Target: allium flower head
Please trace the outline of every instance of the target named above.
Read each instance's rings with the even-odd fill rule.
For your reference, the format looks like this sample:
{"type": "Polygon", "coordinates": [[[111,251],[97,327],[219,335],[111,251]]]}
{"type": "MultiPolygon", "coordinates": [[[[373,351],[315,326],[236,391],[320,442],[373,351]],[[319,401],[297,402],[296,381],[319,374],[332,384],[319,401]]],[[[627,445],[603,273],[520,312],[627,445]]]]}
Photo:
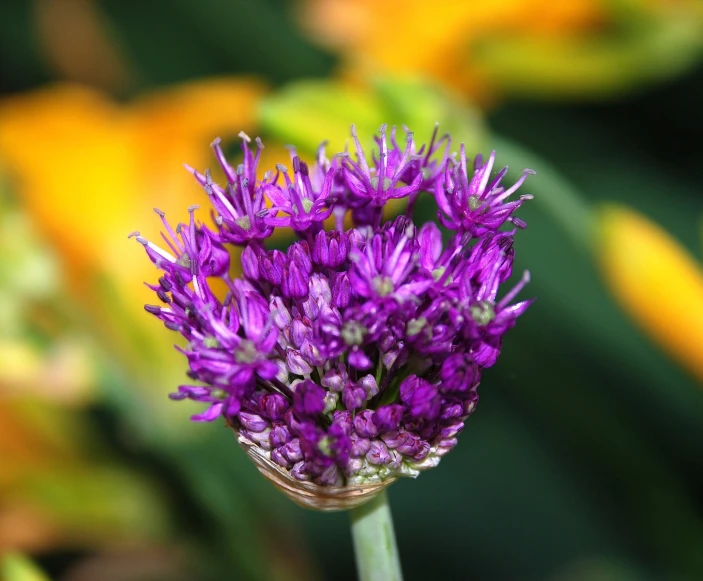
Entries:
{"type": "MultiPolygon", "coordinates": [[[[206,406],[193,420],[210,421],[223,416],[259,467],[299,502],[315,505],[300,498],[300,491],[313,496],[326,490],[380,486],[435,466],[456,444],[459,432],[478,401],[477,390],[483,370],[496,362],[504,335],[531,301],[513,302],[528,279],[527,272],[510,291],[498,292],[512,273],[514,230],[503,225],[526,226],[512,214],[529,196],[508,200],[531,172],[527,170],[513,187],[502,187],[505,169],[492,176],[495,153],[484,163],[479,155],[471,166],[462,145],[458,159],[451,155],[448,135],[419,148],[408,130],[403,144],[383,125],[376,140],[379,152],[368,155],[352,127],[355,155],[344,151],[328,160],[322,147],[312,168],[292,152],[292,169],[280,165],[264,173],[257,168],[263,143],[257,139],[254,153],[248,137],[242,133],[243,163],[234,169],[225,159],[218,140],[213,143],[216,158],[228,181],[225,187],[213,183],[209,172],[191,171],[213,204],[216,232],[197,222],[191,207],[189,223],[171,227],[163,215],[166,249],[136,236],[163,275],[152,287],[162,304],[145,307],[188,341],[183,349],[193,384],[181,385],[171,398],[196,400],[206,406]],[[449,232],[445,237],[434,222],[416,226],[412,218],[412,203],[420,194],[436,198],[439,221],[449,232]],[[277,228],[290,227],[298,237],[285,251],[267,248],[266,241],[277,228]],[[406,214],[383,221],[383,207],[391,198],[409,200],[406,214]],[[230,276],[229,245],[241,246],[241,277],[230,276]],[[229,289],[225,298],[220,300],[210,286],[215,277],[229,289]]],[[[321,503],[322,509],[344,506],[321,503]]]]}

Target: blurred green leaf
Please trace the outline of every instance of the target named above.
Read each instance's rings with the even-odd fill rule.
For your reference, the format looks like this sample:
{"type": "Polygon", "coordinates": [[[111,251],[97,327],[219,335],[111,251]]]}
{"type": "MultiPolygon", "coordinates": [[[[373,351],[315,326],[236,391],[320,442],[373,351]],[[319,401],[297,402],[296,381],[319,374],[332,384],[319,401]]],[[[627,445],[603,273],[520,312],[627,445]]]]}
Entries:
{"type": "Polygon", "coordinates": [[[465,142],[470,150],[476,149],[486,136],[480,116],[455,96],[431,85],[415,80],[399,80],[383,79],[368,87],[357,87],[330,80],[303,81],[292,84],[264,100],[261,106],[261,122],[264,128],[279,139],[293,144],[305,151],[312,152],[324,141],[329,141],[329,152],[342,151],[349,138],[350,125],[355,124],[364,145],[372,145],[371,137],[383,123],[400,128],[406,126],[414,131],[417,143],[428,143],[436,122],[441,135],[449,131],[456,143],[465,142]]]}
{"type": "Polygon", "coordinates": [[[12,553],[8,553],[3,556],[0,564],[1,581],[49,581],[48,577],[30,561],[21,555],[12,553]]]}
{"type": "Polygon", "coordinates": [[[439,134],[449,133],[452,137],[454,147],[458,149],[458,144],[464,143],[469,151],[480,149],[484,142],[486,135],[481,114],[466,101],[447,89],[416,79],[390,78],[378,78],[373,84],[373,88],[377,91],[390,118],[383,122],[400,127],[405,125],[413,130],[419,143],[427,143],[435,123],[439,124],[439,134]]]}
{"type": "Polygon", "coordinates": [[[383,122],[382,102],[378,96],[368,91],[346,87],[330,81],[301,81],[287,86],[265,100],[260,106],[260,117],[263,128],[281,141],[294,144],[303,151],[312,152],[324,141],[330,141],[330,151],[342,151],[344,144],[348,139],[350,125],[354,122],[360,135],[367,135],[376,131],[383,122]]]}
{"type": "Polygon", "coordinates": [[[696,18],[696,11],[661,10],[645,17],[645,11],[625,9],[618,27],[605,33],[588,35],[581,38],[571,37],[563,41],[526,38],[517,35],[484,41],[475,51],[474,57],[491,80],[512,93],[545,99],[553,99],[568,96],[581,99],[590,96],[613,96],[643,84],[657,82],[677,76],[696,65],[703,51],[703,20],[696,18]]]}
{"type": "Polygon", "coordinates": [[[38,472],[34,478],[28,478],[22,493],[27,495],[47,513],[63,525],[88,539],[92,536],[96,538],[120,538],[133,540],[164,537],[169,527],[169,516],[157,491],[142,479],[117,468],[92,465],[79,468],[55,469],[49,478],[46,472],[38,472]]]}

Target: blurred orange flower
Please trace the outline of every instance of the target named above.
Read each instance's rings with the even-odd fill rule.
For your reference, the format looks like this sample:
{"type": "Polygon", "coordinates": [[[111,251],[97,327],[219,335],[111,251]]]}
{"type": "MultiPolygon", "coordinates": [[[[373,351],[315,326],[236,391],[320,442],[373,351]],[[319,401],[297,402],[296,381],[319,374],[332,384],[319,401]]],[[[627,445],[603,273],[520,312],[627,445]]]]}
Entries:
{"type": "Polygon", "coordinates": [[[505,90],[543,97],[579,96],[609,93],[641,80],[674,74],[700,55],[703,12],[694,0],[637,0],[625,3],[611,3],[594,0],[563,0],[558,2],[521,0],[450,0],[439,3],[414,0],[304,0],[299,21],[320,42],[343,53],[343,69],[345,73],[372,77],[392,74],[424,76],[454,87],[484,102],[505,90]]]}
{"type": "MultiPolygon", "coordinates": [[[[254,79],[220,78],[186,84],[121,104],[88,87],[62,84],[0,101],[0,166],[15,198],[0,190],[0,248],[5,259],[0,267],[0,364],[0,548],[39,549],[55,546],[79,547],[158,537],[165,525],[160,502],[138,476],[112,463],[98,443],[94,428],[75,406],[83,404],[97,374],[95,337],[139,386],[157,385],[160,401],[183,373],[184,363],[164,335],[166,331],[143,312],[140,305],[154,299],[141,282],[155,279],[155,270],[139,245],[126,238],[137,226],[148,237],[157,239],[162,224],[150,208],[158,206],[176,223],[187,217],[186,206],[203,201],[204,193],[182,166],[185,161],[199,168],[211,166],[208,144],[218,135],[226,140],[255,127],[256,105],[266,89],[254,79]]],[[[160,406],[175,413],[177,406],[160,406]]]]}
{"type": "Polygon", "coordinates": [[[622,206],[609,205],[600,209],[597,215],[601,236],[598,256],[606,284],[624,309],[650,338],[703,383],[703,266],[662,228],[633,210],[622,206]]]}
{"type": "Polygon", "coordinates": [[[153,279],[155,271],[139,247],[126,241],[127,233],[139,227],[144,235],[156,240],[161,226],[151,207],[159,207],[176,223],[184,218],[186,206],[203,201],[203,193],[181,166],[185,161],[196,167],[210,166],[208,143],[217,135],[227,139],[254,128],[256,104],[266,89],[254,79],[219,78],[206,80],[164,90],[122,106],[88,87],[72,85],[52,86],[0,102],[0,162],[15,181],[15,192],[42,234],[62,261],[69,290],[81,303],[99,332],[133,362],[143,362],[149,352],[164,365],[175,360],[168,340],[151,340],[161,329],[141,313],[138,305],[152,300],[152,294],[140,282],[153,279]]]}

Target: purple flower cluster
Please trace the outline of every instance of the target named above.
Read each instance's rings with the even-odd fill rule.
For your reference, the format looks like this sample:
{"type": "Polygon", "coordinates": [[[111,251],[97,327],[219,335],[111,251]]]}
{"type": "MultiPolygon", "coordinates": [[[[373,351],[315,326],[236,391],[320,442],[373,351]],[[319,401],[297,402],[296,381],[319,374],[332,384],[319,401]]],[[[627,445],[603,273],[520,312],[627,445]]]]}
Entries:
{"type": "Polygon", "coordinates": [[[514,229],[502,228],[507,222],[520,229],[526,224],[512,214],[530,195],[508,200],[531,172],[527,169],[517,183],[506,189],[501,183],[507,168],[492,174],[495,156],[469,164],[462,144],[459,155],[451,154],[448,136],[417,148],[411,132],[400,146],[394,128],[388,137],[385,125],[376,138],[379,153],[367,157],[353,128],[356,156],[345,152],[328,159],[322,147],[312,168],[292,152],[292,168],[280,165],[260,176],[257,168],[263,144],[242,134],[243,163],[234,168],[227,163],[218,139],[211,146],[228,183],[224,186],[214,183],[210,175],[189,168],[210,199],[216,229],[196,222],[191,207],[189,223],[172,228],[163,216],[165,248],[135,235],[163,275],[152,287],[162,304],[145,308],[185,338],[191,384],[181,386],[171,398],[196,400],[208,407],[193,420],[210,421],[223,415],[240,436],[257,445],[265,456],[296,479],[326,486],[377,483],[399,475],[413,476],[434,465],[457,443],[457,436],[478,401],[477,390],[482,371],[496,362],[504,335],[531,301],[512,302],[528,279],[527,275],[499,299],[499,287],[512,275],[514,229]],[[419,194],[434,197],[443,231],[432,221],[417,227],[410,216],[419,194]],[[276,229],[290,229],[298,238],[284,251],[265,246],[276,229]],[[405,199],[407,212],[387,220],[383,210],[389,201],[405,199]],[[230,276],[231,246],[241,247],[241,276],[230,276]],[[213,290],[212,279],[223,281],[228,293],[223,298],[213,290]]]}

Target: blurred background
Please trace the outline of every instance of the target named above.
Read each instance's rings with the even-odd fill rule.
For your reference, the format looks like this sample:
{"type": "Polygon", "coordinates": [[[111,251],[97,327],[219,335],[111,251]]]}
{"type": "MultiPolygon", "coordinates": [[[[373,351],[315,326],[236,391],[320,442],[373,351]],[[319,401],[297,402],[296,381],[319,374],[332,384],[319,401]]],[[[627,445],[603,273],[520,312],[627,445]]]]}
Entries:
{"type": "MultiPolygon", "coordinates": [[[[538,172],[522,189],[536,197],[519,211],[530,227],[516,236],[518,271],[528,267],[533,278],[525,294],[538,298],[506,341],[502,360],[484,375],[478,412],[470,418],[457,449],[435,470],[392,486],[390,496],[406,579],[591,581],[703,579],[703,111],[703,3],[699,0],[383,0],[147,0],[2,0],[0,9],[0,573],[5,581],[353,580],[355,575],[347,515],[305,512],[266,484],[223,425],[191,425],[195,405],[171,403],[166,396],[184,377],[185,361],[172,349],[173,337],[141,309],[151,298],[141,281],[154,279],[155,270],[126,234],[136,229],[153,239],[159,231],[154,205],[176,222],[185,219],[187,205],[206,201],[182,165],[212,166],[208,144],[219,134],[236,157],[239,130],[264,138],[267,165],[287,158],[286,143],[308,156],[324,138],[342,147],[352,122],[367,136],[385,122],[409,126],[426,140],[435,122],[476,153],[497,149],[498,163],[538,172]]],[[[420,207],[419,219],[431,219],[433,208],[420,207]]]]}

